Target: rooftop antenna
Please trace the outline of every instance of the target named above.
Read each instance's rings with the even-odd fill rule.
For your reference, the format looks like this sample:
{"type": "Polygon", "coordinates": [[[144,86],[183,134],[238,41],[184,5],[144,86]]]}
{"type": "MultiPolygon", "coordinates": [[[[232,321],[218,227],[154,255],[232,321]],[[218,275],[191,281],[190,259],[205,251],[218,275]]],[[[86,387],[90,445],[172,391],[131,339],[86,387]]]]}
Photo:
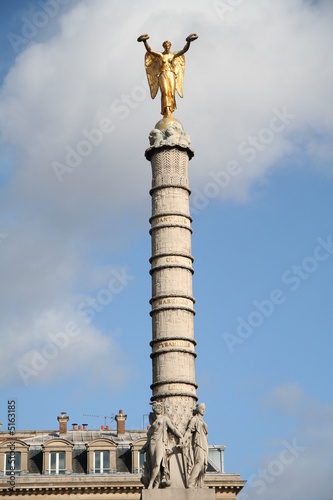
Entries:
{"type": "Polygon", "coordinates": [[[105,426],[106,427],[107,423],[106,425],[106,420],[109,419],[110,419],[111,422],[115,420],[113,413],[112,416],[108,416],[102,415],[104,416],[99,415],[87,414],[83,414],[83,416],[86,416],[98,418],[104,418],[105,426]]]}

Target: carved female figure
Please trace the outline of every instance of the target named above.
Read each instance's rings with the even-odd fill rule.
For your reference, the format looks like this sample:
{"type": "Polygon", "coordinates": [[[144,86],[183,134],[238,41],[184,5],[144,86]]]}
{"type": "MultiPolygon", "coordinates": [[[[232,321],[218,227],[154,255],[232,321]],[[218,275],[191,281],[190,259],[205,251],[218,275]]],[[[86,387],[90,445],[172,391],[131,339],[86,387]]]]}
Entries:
{"type": "Polygon", "coordinates": [[[181,440],[182,436],[174,426],[168,416],[163,414],[163,408],[162,404],[154,401],[153,406],[154,415],[150,422],[151,424],[147,437],[146,451],[147,457],[147,470],[149,478],[148,489],[158,486],[163,477],[164,480],[169,479],[168,474],[168,459],[167,455],[168,441],[168,431],[170,431],[181,440]]]}
{"type": "Polygon", "coordinates": [[[203,416],[205,412],[205,403],[201,403],[197,405],[193,416],[189,423],[183,439],[184,443],[191,437],[190,446],[193,453],[193,466],[191,470],[188,485],[189,488],[202,487],[205,473],[207,469],[208,459],[208,434],[207,425],[203,420],[203,416]]]}

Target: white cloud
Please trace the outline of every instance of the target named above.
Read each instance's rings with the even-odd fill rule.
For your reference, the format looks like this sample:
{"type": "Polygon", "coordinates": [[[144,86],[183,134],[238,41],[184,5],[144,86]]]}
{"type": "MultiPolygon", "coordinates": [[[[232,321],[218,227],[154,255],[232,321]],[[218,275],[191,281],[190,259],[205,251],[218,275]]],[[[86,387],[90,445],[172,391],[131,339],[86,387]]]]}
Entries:
{"type": "Polygon", "coordinates": [[[312,500],[316,498],[330,500],[333,489],[333,480],[331,472],[333,463],[332,457],[333,435],[332,429],[333,409],[333,404],[322,404],[306,396],[299,384],[286,384],[275,388],[267,395],[266,404],[275,412],[296,418],[294,427],[287,436],[275,436],[274,440],[267,444],[267,454],[261,461],[257,468],[249,478],[249,482],[239,496],[239,500],[255,500],[261,499],[277,500],[282,498],[286,500],[312,500]]]}
{"type": "Polygon", "coordinates": [[[302,390],[298,384],[294,383],[288,383],[274,388],[271,392],[267,397],[265,404],[269,405],[276,411],[282,414],[292,414],[298,411],[300,406],[304,401],[304,394],[302,390]]]}
{"type": "Polygon", "coordinates": [[[199,159],[194,161],[191,169],[194,185],[204,180],[210,167],[222,167],[230,159],[237,157],[245,163],[242,175],[233,182],[232,195],[237,197],[237,187],[243,193],[245,184],[247,190],[287,153],[300,152],[303,139],[311,141],[310,149],[316,163],[322,163],[322,153],[316,156],[315,150],[329,152],[328,145],[332,135],[333,121],[328,105],[333,74],[330,52],[332,38],[329,17],[332,8],[329,2],[321,2],[315,5],[299,0],[291,5],[287,0],[268,5],[267,0],[244,2],[220,18],[213,2],[171,2],[169,8],[159,7],[150,12],[151,2],[143,2],[138,6],[118,5],[116,10],[111,2],[101,0],[92,4],[82,2],[61,19],[62,32],[48,42],[34,45],[21,55],[7,78],[3,91],[3,131],[22,151],[24,169],[17,182],[26,184],[28,177],[34,179],[31,192],[42,189],[49,203],[55,203],[60,192],[64,197],[64,210],[68,210],[69,198],[77,203],[78,212],[85,211],[84,199],[89,193],[90,210],[101,210],[101,199],[109,209],[115,206],[140,203],[146,196],[145,182],[149,181],[148,170],[138,167],[145,163],[141,156],[147,144],[146,136],[159,114],[158,97],[153,104],[147,94],[146,101],[124,104],[130,117],[121,121],[121,114],[110,110],[111,103],[132,91],[144,81],[143,47],[135,42],[140,26],[150,29],[152,46],[159,48],[161,35],[157,36],[156,19],[160,21],[160,32],[178,33],[173,45],[182,45],[188,30],[195,27],[201,36],[188,53],[184,87],[184,101],[178,98],[179,116],[192,136],[199,159]],[[72,174],[64,174],[64,185],[59,186],[51,166],[54,161],[65,162],[67,147],[74,148],[83,140],[82,130],[96,128],[104,117],[113,120],[115,128],[80,164],[72,174]],[[254,162],[248,163],[246,157],[237,151],[239,144],[268,126],[274,108],[284,107],[297,117],[258,154],[254,162]],[[303,134],[310,125],[315,130],[310,139],[303,134]],[[182,31],[176,30],[182,22],[182,31]]]}
{"type": "Polygon", "coordinates": [[[0,378],[1,384],[21,385],[29,386],[57,384],[71,376],[76,376],[78,372],[82,383],[89,387],[94,385],[98,380],[108,380],[116,386],[127,381],[130,372],[128,369],[126,376],[119,374],[120,368],[127,358],[112,339],[112,334],[107,335],[103,334],[90,323],[85,322],[76,312],[67,308],[66,312],[49,308],[38,312],[30,317],[26,316],[19,321],[13,318],[8,319],[2,330],[2,347],[0,355],[0,378]]]}
{"type": "MultiPolygon", "coordinates": [[[[244,2],[221,18],[211,2],[169,1],[167,7],[151,1],[137,3],[101,1],[81,2],[59,19],[60,31],[48,40],[32,44],[19,55],[4,82],[0,98],[0,127],[2,141],[9,156],[13,151],[18,161],[8,181],[1,186],[1,232],[9,236],[1,243],[2,278],[0,292],[5,308],[1,321],[1,336],[10,335],[8,349],[13,357],[16,337],[20,355],[45,341],[45,331],[40,326],[43,318],[48,318],[49,327],[58,327],[73,318],[78,280],[90,284],[87,293],[101,284],[99,265],[112,250],[122,248],[128,244],[132,230],[148,219],[150,172],[143,153],[148,144],[148,133],[160,117],[159,97],[153,103],[148,94],[143,66],[144,48],[136,42],[136,37],[147,30],[151,36],[151,45],[158,50],[166,37],[172,40],[174,49],[181,48],[189,32],[198,31],[199,37],[187,56],[184,85],[184,100],[178,99],[177,116],[191,135],[196,156],[191,163],[191,184],[200,189],[210,179],[208,172],[223,169],[229,160],[236,159],[242,164],[242,173],[234,178],[227,190],[221,190],[221,196],[246,200],[253,184],[265,180],[269,171],[292,157],[301,165],[305,150],[315,166],[328,165],[333,158],[329,143],[332,139],[333,119],[329,106],[333,74],[331,53],[332,35],[330,16],[333,6],[328,0],[316,3],[282,0],[274,3],[262,0],[244,2]],[[275,109],[280,110],[284,107],[296,117],[280,132],[275,132],[270,142],[250,162],[238,150],[239,145],[269,126],[275,109]],[[77,166],[70,165],[60,184],[55,173],[54,162],[65,165],[67,154],[77,166]],[[87,135],[93,129],[96,145],[89,146],[87,135]],[[97,268],[92,270],[92,254],[97,268]]],[[[86,347],[81,356],[95,356],[105,348],[111,355],[114,348],[110,339],[90,326],[85,329],[86,347]],[[98,338],[94,348],[90,350],[93,338],[98,338]]],[[[67,354],[64,350],[62,364],[67,363],[67,354]]],[[[7,368],[3,367],[5,380],[9,376],[7,368]]]]}

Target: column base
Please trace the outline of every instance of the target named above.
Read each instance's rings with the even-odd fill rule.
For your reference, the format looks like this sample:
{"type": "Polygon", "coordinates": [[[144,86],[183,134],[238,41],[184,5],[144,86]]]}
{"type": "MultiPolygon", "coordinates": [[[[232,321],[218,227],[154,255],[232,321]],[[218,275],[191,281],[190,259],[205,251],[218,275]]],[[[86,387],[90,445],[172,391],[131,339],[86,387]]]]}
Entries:
{"type": "Polygon", "coordinates": [[[147,489],[142,490],[141,500],[215,500],[215,490],[207,488],[188,489],[182,488],[175,488],[170,487],[162,489],[158,488],[149,490],[147,489]]]}

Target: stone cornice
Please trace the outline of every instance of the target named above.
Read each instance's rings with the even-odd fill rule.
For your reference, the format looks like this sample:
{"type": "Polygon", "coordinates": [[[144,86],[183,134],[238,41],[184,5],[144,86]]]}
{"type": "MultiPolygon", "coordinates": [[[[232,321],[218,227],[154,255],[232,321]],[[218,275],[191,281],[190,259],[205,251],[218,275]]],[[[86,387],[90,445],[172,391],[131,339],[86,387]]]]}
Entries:
{"type": "MultiPolygon", "coordinates": [[[[75,474],[56,476],[32,474],[28,476],[16,476],[15,481],[16,486],[14,492],[9,489],[9,483],[5,484],[6,478],[1,478],[0,492],[0,496],[45,495],[60,495],[65,493],[80,494],[87,493],[91,494],[98,493],[127,493],[131,494],[140,493],[143,487],[140,481],[140,475],[93,475],[75,474]]],[[[207,474],[205,478],[205,486],[211,488],[215,488],[216,493],[220,492],[235,491],[238,493],[243,487],[246,482],[241,479],[239,474],[207,474]]]]}

